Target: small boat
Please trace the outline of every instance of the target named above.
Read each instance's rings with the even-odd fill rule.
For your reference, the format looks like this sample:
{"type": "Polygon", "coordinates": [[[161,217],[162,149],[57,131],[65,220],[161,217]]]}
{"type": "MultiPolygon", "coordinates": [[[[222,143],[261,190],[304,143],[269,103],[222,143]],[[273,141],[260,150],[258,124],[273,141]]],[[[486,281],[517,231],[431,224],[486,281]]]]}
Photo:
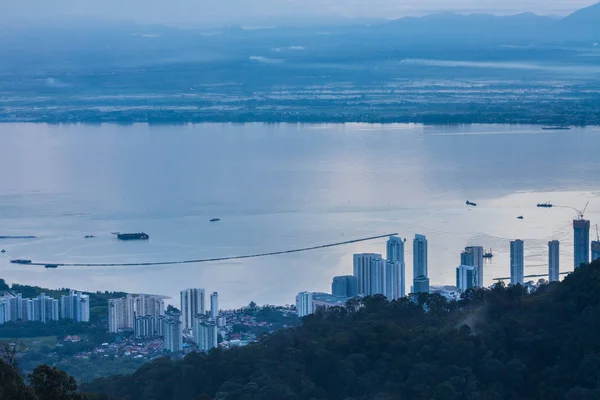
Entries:
{"type": "Polygon", "coordinates": [[[473,202],[471,202],[467,200],[466,203],[467,206],[477,206],[477,204],[473,202]]]}
{"type": "Polygon", "coordinates": [[[18,264],[31,264],[32,261],[27,259],[14,259],[16,260],[11,260],[11,263],[18,264]]]}
{"type": "Polygon", "coordinates": [[[47,264],[46,263],[45,268],[51,269],[58,268],[58,265],[54,264],[47,264]]]}
{"type": "Polygon", "coordinates": [[[539,203],[538,202],[537,207],[542,208],[551,208],[554,206],[550,203],[539,203]]]}
{"type": "Polygon", "coordinates": [[[1,253],[6,253],[6,250],[4,249],[3,248],[0,252],[1,253]]]}
{"type": "Polygon", "coordinates": [[[522,220],[525,218],[521,215],[522,216],[518,216],[517,219],[522,220]]]}
{"type": "Polygon", "coordinates": [[[490,259],[488,258],[492,258],[494,257],[494,253],[493,255],[491,248],[490,250],[486,252],[483,254],[483,258],[490,259]]]}
{"type": "Polygon", "coordinates": [[[220,218],[213,218],[209,220],[211,221],[209,222],[216,222],[220,221],[220,218]]]}
{"type": "Polygon", "coordinates": [[[95,238],[95,236],[93,235],[87,235],[83,237],[86,239],[95,238]]]}
{"type": "Polygon", "coordinates": [[[119,240],[148,240],[150,236],[142,232],[140,233],[123,233],[113,232],[114,236],[115,234],[119,240]]]}
{"type": "Polygon", "coordinates": [[[565,126],[554,126],[550,127],[543,127],[542,130],[569,130],[572,128],[565,126]]]}

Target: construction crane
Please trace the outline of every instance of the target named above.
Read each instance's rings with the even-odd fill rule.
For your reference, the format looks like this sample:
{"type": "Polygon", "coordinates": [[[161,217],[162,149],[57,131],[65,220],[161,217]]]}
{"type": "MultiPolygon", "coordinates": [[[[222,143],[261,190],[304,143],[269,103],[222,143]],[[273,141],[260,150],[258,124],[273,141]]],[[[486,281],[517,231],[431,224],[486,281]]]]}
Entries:
{"type": "Polygon", "coordinates": [[[589,204],[589,202],[587,202],[583,210],[581,211],[577,210],[578,212],[578,217],[581,221],[582,220],[584,219],[584,214],[587,209],[587,208],[589,204]]]}

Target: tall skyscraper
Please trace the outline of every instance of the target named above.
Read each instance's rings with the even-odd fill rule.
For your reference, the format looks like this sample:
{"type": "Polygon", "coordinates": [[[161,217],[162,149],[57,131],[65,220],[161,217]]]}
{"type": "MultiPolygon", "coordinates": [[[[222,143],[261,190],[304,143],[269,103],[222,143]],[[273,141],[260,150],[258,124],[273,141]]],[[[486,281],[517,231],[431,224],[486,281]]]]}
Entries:
{"type": "Polygon", "coordinates": [[[332,293],[334,296],[347,297],[352,298],[358,296],[358,281],[356,277],[351,275],[346,276],[337,276],[333,278],[332,287],[332,293]]]}
{"type": "Polygon", "coordinates": [[[189,329],[193,328],[194,322],[194,316],[198,314],[206,314],[205,305],[205,289],[193,288],[192,289],[188,289],[180,291],[180,302],[183,321],[183,329],[189,329]]]}
{"type": "Polygon", "coordinates": [[[297,313],[298,317],[303,317],[313,313],[312,301],[312,297],[313,293],[311,292],[300,292],[296,297],[296,305],[297,313]]]}
{"type": "Polygon", "coordinates": [[[405,263],[404,254],[404,242],[406,241],[397,236],[391,236],[387,242],[387,248],[386,257],[387,261],[405,263]]]}
{"type": "Polygon", "coordinates": [[[217,292],[213,292],[210,297],[211,301],[211,316],[215,321],[218,316],[219,314],[218,298],[218,294],[217,292]]]}
{"type": "Polygon", "coordinates": [[[80,292],[71,291],[68,295],[63,295],[61,298],[61,314],[63,319],[71,319],[77,322],[89,322],[90,313],[89,308],[90,304],[88,295],[85,295],[80,292]]]}
{"type": "Polygon", "coordinates": [[[427,240],[425,236],[417,234],[413,241],[413,291],[416,293],[423,293],[429,291],[428,264],[428,257],[427,240]]]}
{"type": "Polygon", "coordinates": [[[476,287],[480,288],[484,287],[484,251],[483,247],[479,246],[468,246],[461,254],[461,265],[468,266],[474,266],[477,275],[476,282],[476,287]]]}
{"type": "Polygon", "coordinates": [[[384,286],[384,294],[389,301],[396,300],[405,297],[405,264],[398,261],[393,262],[388,260],[385,265],[384,286]]]}
{"type": "Polygon", "coordinates": [[[510,242],[510,272],[511,284],[515,285],[518,284],[524,285],[524,245],[522,240],[515,240],[510,242]]]}
{"type": "Polygon", "coordinates": [[[372,259],[369,267],[370,273],[370,282],[371,286],[369,290],[364,294],[368,296],[372,296],[378,294],[385,294],[385,283],[386,261],[381,258],[376,259],[372,259]]]}
{"type": "Polygon", "coordinates": [[[578,219],[573,221],[574,237],[574,267],[577,268],[582,264],[586,264],[590,262],[590,240],[589,236],[590,226],[590,220],[578,219]]]}
{"type": "Polygon", "coordinates": [[[559,281],[560,265],[559,261],[560,257],[559,241],[555,240],[548,242],[549,256],[549,281],[552,282],[559,281]]]}
{"type": "Polygon", "coordinates": [[[197,315],[195,319],[194,332],[194,340],[201,351],[207,352],[214,348],[218,347],[218,334],[216,321],[203,315],[197,315]]]}
{"type": "MultiPolygon", "coordinates": [[[[357,278],[358,288],[358,294],[360,295],[369,296],[373,294],[373,287],[377,288],[377,283],[373,284],[372,277],[376,275],[376,271],[372,272],[372,268],[377,268],[383,265],[383,260],[381,254],[365,253],[363,254],[355,254],[353,261],[353,275],[357,278]]],[[[379,293],[383,293],[383,289],[382,291],[379,293]]]]}
{"type": "Polygon", "coordinates": [[[467,265],[460,265],[456,270],[456,285],[460,290],[461,292],[465,292],[470,289],[477,287],[477,271],[475,266],[467,265]]]}
{"type": "Polygon", "coordinates": [[[591,261],[594,261],[600,259],[600,241],[592,241],[591,244],[591,253],[592,257],[591,261]]]}
{"type": "Polygon", "coordinates": [[[156,317],[165,315],[165,309],[164,298],[161,296],[145,294],[140,294],[134,298],[135,304],[135,316],[151,316],[156,317]]]}
{"type": "Polygon", "coordinates": [[[137,338],[145,338],[160,337],[164,335],[165,321],[165,316],[136,316],[134,324],[134,336],[137,338]]]}
{"type": "Polygon", "coordinates": [[[174,352],[181,352],[183,348],[183,337],[181,317],[182,317],[181,313],[166,313],[165,315],[163,332],[164,338],[164,347],[167,351],[174,352]]]}

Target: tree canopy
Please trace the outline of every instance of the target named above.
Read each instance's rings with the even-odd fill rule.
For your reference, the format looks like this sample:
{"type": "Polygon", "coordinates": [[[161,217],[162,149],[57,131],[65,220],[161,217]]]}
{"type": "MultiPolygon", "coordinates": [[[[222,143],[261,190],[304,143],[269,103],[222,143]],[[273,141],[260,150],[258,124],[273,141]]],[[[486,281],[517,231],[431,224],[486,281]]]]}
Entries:
{"type": "Polygon", "coordinates": [[[141,367],[134,375],[105,378],[88,385],[86,390],[128,400],[185,400],[202,399],[225,400],[327,400],[505,400],[552,399],[583,400],[600,399],[600,260],[591,265],[579,268],[562,282],[543,285],[531,294],[521,285],[506,287],[500,283],[491,289],[470,290],[460,301],[450,302],[438,295],[421,295],[413,301],[406,299],[390,302],[380,295],[355,301],[346,308],[334,308],[305,317],[302,326],[262,337],[258,343],[231,350],[216,349],[208,355],[191,354],[179,361],[160,359],[141,367]]]}

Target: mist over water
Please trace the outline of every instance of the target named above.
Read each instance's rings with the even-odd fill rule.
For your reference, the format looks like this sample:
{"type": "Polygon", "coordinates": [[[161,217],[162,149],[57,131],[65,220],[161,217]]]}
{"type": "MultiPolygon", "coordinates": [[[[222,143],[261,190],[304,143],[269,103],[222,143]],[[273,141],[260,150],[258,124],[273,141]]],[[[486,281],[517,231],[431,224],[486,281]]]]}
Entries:
{"type": "Polygon", "coordinates": [[[193,286],[219,292],[224,307],[237,307],[251,302],[278,304],[292,303],[298,291],[328,291],[332,276],[352,273],[352,254],[358,252],[385,252],[385,240],[281,256],[216,263],[147,267],[59,268],[55,270],[10,264],[9,259],[24,258],[45,262],[141,262],[220,257],[290,249],[394,232],[408,238],[406,275],[408,292],[412,278],[411,238],[418,232],[429,238],[429,268],[432,284],[454,284],[461,248],[471,244],[493,249],[496,256],[485,268],[485,284],[509,275],[508,241],[519,237],[525,241],[526,274],[544,273],[547,269],[547,240],[561,240],[561,270],[572,270],[572,221],[576,212],[569,208],[537,209],[538,201],[581,208],[589,201],[586,217],[594,224],[600,221],[600,195],[596,156],[600,143],[599,127],[556,132],[528,126],[474,125],[470,126],[366,125],[211,124],[174,126],[0,124],[2,144],[0,197],[1,235],[37,235],[39,240],[1,240],[0,246],[8,251],[0,257],[1,277],[8,281],[54,288],[65,287],[87,290],[119,290],[170,295],[177,304],[179,290],[193,286]],[[149,233],[148,242],[119,242],[110,233],[115,231],[149,233]],[[465,200],[475,201],[479,207],[467,209],[465,200]],[[214,216],[222,219],[217,223],[208,222],[214,216]]]}

